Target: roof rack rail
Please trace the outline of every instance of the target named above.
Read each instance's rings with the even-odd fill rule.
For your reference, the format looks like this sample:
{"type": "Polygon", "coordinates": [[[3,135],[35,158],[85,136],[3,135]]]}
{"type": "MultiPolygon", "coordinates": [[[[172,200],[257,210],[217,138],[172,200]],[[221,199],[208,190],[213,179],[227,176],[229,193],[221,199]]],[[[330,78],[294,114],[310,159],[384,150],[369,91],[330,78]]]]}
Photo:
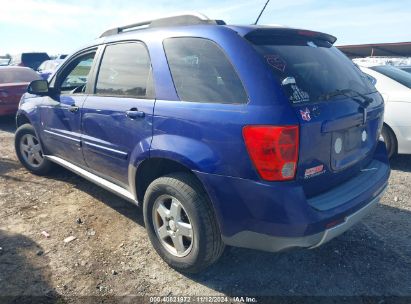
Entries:
{"type": "Polygon", "coordinates": [[[149,20],[110,29],[104,32],[99,38],[119,34],[123,32],[142,29],[146,28],[161,27],[171,26],[186,25],[208,24],[215,25],[225,25],[226,23],[221,20],[214,20],[210,19],[204,15],[199,13],[190,13],[188,14],[176,15],[157,19],[149,20]]]}

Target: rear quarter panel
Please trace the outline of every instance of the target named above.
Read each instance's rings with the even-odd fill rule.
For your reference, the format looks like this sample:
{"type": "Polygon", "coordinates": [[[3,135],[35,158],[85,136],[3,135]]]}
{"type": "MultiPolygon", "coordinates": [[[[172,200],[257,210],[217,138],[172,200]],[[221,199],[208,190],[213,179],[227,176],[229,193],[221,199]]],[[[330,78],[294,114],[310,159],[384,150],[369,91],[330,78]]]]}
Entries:
{"type": "Polygon", "coordinates": [[[203,104],[199,103],[163,101],[156,101],[155,114],[153,122],[153,139],[150,153],[151,157],[163,157],[175,160],[186,165],[193,170],[209,173],[253,179],[259,179],[249,157],[242,135],[242,129],[244,125],[253,124],[271,124],[275,121],[279,124],[288,124],[289,120],[285,119],[289,108],[241,105],[203,104]]]}

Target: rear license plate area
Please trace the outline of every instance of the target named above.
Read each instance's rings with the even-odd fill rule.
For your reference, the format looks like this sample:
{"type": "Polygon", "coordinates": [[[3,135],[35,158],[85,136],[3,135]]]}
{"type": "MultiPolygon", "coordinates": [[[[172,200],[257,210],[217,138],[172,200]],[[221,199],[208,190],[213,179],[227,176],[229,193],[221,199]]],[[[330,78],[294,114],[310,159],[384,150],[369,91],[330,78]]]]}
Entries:
{"type": "Polygon", "coordinates": [[[364,153],[368,152],[367,145],[368,140],[367,135],[367,129],[363,126],[355,127],[344,130],[333,132],[332,138],[331,157],[331,165],[332,169],[336,171],[341,170],[359,161],[365,157],[364,153]]]}

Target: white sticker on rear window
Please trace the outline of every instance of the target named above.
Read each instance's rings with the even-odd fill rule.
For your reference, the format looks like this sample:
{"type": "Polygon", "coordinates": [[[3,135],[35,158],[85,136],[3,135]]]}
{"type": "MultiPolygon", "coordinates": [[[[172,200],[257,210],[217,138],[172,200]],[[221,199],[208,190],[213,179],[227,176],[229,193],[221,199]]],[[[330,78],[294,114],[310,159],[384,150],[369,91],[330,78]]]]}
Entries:
{"type": "Polygon", "coordinates": [[[310,99],[308,93],[300,89],[296,84],[291,84],[293,85],[290,85],[292,91],[290,95],[289,96],[289,100],[293,103],[297,103],[308,102],[310,99]]]}

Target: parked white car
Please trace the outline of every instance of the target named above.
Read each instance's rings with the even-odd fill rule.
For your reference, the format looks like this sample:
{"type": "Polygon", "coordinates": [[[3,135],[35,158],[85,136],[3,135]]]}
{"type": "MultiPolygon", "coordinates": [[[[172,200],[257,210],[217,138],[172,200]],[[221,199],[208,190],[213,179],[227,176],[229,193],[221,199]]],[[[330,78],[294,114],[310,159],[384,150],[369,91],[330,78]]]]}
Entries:
{"type": "Polygon", "coordinates": [[[382,131],[382,135],[387,147],[388,153],[390,157],[396,153],[401,154],[411,154],[411,74],[390,65],[384,65],[382,66],[360,67],[363,72],[370,76],[370,80],[373,82],[377,89],[382,95],[385,101],[385,111],[384,126],[382,131]]]}

